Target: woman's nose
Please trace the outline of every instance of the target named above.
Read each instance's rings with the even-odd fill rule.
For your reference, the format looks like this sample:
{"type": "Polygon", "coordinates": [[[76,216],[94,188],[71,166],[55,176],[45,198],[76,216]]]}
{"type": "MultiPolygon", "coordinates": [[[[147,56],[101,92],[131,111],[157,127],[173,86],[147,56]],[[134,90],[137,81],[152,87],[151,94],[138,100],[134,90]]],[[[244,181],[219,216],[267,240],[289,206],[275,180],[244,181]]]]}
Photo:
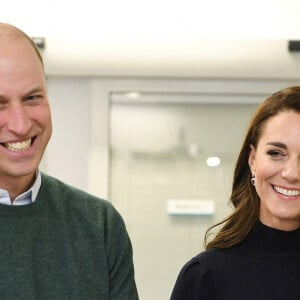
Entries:
{"type": "Polygon", "coordinates": [[[293,181],[300,180],[300,161],[297,159],[288,161],[284,168],[281,175],[289,181],[293,181]]]}

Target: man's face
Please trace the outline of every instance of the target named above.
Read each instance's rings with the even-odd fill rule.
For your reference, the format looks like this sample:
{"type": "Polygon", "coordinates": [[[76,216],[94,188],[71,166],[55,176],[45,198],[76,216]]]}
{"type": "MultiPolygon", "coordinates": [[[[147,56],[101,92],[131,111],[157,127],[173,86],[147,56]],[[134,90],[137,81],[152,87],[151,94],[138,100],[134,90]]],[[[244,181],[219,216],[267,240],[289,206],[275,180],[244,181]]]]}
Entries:
{"type": "Polygon", "coordinates": [[[51,115],[47,95],[45,79],[43,69],[41,63],[29,42],[22,38],[14,39],[5,37],[0,40],[0,188],[4,188],[8,189],[11,182],[15,182],[16,179],[24,179],[24,183],[32,180],[40,162],[43,154],[52,132],[51,115]]]}

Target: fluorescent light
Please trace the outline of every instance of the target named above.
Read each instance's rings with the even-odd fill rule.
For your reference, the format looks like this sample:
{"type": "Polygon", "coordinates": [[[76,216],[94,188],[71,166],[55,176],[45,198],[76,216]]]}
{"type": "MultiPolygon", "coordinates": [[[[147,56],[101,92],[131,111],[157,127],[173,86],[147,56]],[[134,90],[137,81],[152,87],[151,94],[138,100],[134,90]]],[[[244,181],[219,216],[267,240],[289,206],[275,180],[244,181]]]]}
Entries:
{"type": "Polygon", "coordinates": [[[128,92],[127,94],[126,92],[126,97],[133,99],[137,99],[140,98],[141,94],[138,92],[128,92]]]}

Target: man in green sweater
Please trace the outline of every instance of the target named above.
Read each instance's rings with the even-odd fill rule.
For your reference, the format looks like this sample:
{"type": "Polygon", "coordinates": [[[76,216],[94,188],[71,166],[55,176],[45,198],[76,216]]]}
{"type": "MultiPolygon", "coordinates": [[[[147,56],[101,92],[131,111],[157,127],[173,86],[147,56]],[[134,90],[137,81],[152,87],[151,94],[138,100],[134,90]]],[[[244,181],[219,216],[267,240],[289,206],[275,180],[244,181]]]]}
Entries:
{"type": "Polygon", "coordinates": [[[134,300],[138,299],[134,276],[131,244],[122,218],[110,203],[67,185],[58,180],[40,172],[38,167],[52,132],[51,117],[47,95],[43,61],[38,50],[28,36],[20,30],[8,24],[0,23],[0,241],[1,245],[0,258],[0,299],[49,300],[111,300],[134,300]]]}

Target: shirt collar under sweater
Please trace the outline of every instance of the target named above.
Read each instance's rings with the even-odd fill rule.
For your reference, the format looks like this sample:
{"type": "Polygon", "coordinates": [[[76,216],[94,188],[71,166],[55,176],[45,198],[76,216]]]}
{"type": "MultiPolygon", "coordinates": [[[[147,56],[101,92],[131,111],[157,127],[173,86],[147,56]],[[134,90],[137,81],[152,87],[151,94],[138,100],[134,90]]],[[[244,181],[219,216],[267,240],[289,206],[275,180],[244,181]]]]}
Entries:
{"type": "Polygon", "coordinates": [[[11,201],[8,191],[3,189],[0,189],[0,204],[17,206],[26,205],[31,203],[35,201],[36,198],[41,185],[41,174],[39,170],[37,170],[36,174],[36,178],[34,183],[31,188],[15,198],[15,199],[12,204],[11,201]]]}

